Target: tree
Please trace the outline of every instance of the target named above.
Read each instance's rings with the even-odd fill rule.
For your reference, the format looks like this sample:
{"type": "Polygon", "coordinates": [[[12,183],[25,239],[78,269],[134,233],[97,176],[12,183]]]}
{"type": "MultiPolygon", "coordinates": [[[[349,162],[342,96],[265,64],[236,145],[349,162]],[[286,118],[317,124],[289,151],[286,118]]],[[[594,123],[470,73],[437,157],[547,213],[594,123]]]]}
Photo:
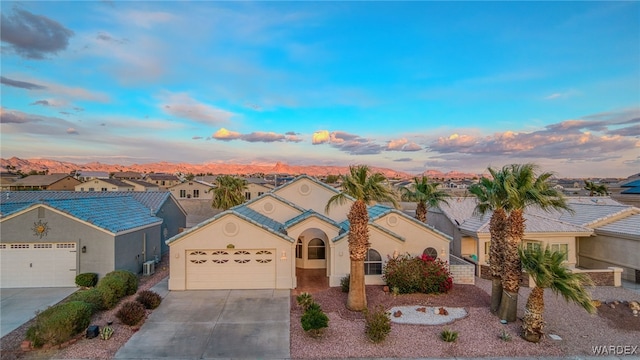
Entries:
{"type": "Polygon", "coordinates": [[[584,189],[588,191],[589,191],[589,196],[599,195],[604,196],[608,195],[608,191],[607,186],[603,184],[599,185],[587,180],[584,180],[585,184],[584,189]]]}
{"type": "Polygon", "coordinates": [[[505,173],[504,188],[506,195],[506,210],[508,214],[508,230],[503,255],[503,268],[502,283],[503,291],[498,316],[510,322],[515,321],[517,314],[517,301],[522,270],[518,248],[524,235],[525,229],[524,209],[531,207],[537,207],[547,211],[558,209],[563,209],[572,212],[561,192],[552,187],[549,180],[554,174],[547,172],[537,175],[538,167],[534,164],[529,163],[525,164],[513,164],[507,166],[501,171],[505,173]]]}
{"type": "Polygon", "coordinates": [[[409,201],[414,201],[417,205],[415,218],[426,224],[427,218],[427,213],[428,207],[436,207],[441,203],[448,204],[447,198],[451,196],[443,191],[438,189],[439,183],[429,182],[427,176],[422,176],[421,178],[415,177],[414,182],[410,187],[403,187],[403,197],[409,201]]]}
{"type": "Polygon", "coordinates": [[[549,288],[557,295],[561,295],[568,302],[574,302],[581,306],[589,313],[595,312],[595,308],[585,287],[593,284],[585,274],[573,273],[563,265],[565,254],[561,252],[552,252],[547,245],[546,249],[536,248],[524,250],[520,247],[519,253],[523,269],[533,278],[535,285],[528,298],[523,319],[522,330],[522,336],[525,340],[536,343],[540,341],[544,333],[543,329],[544,325],[543,317],[544,309],[544,289],[549,288]]]}
{"type": "Polygon", "coordinates": [[[504,249],[508,227],[508,222],[506,210],[507,205],[506,201],[507,197],[504,183],[508,173],[508,168],[497,170],[490,167],[488,169],[492,179],[482,177],[478,184],[474,184],[469,188],[469,192],[477,198],[477,204],[474,210],[474,214],[482,216],[491,211],[490,226],[490,237],[489,260],[490,271],[492,279],[492,288],[490,310],[494,313],[498,311],[502,296],[502,268],[504,260],[503,257],[504,249]]]}
{"type": "Polygon", "coordinates": [[[348,241],[350,257],[350,274],[349,291],[347,301],[347,308],[354,311],[361,311],[367,308],[365,283],[364,262],[367,252],[370,246],[368,228],[369,219],[367,205],[376,202],[391,202],[397,209],[398,205],[396,195],[390,187],[386,184],[384,175],[380,173],[372,173],[369,167],[365,165],[350,166],[349,173],[341,176],[343,191],[331,197],[325,208],[325,212],[329,212],[330,208],[335,204],[341,205],[354,200],[347,217],[349,221],[348,241]]]}
{"type": "Polygon", "coordinates": [[[244,191],[247,187],[247,180],[229,175],[222,175],[217,177],[215,181],[216,187],[212,190],[214,194],[213,198],[212,207],[225,210],[243,203],[245,199],[244,195],[244,191]]]}

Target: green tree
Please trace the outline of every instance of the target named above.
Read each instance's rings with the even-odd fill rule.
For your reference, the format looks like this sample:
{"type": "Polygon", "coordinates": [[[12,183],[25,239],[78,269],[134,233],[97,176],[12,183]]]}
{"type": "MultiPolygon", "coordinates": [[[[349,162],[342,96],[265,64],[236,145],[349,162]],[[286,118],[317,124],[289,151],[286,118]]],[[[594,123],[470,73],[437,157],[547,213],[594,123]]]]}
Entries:
{"type": "Polygon", "coordinates": [[[241,178],[229,175],[221,175],[216,178],[215,183],[216,187],[212,189],[214,195],[213,198],[212,207],[225,210],[243,203],[245,199],[244,195],[244,191],[247,187],[247,181],[241,178]]]}
{"type": "Polygon", "coordinates": [[[573,273],[563,265],[565,254],[561,252],[552,252],[547,245],[546,249],[536,248],[524,250],[521,246],[519,253],[523,269],[534,279],[535,285],[528,298],[523,319],[522,330],[522,336],[525,340],[536,343],[540,341],[544,333],[544,322],[543,318],[544,308],[544,289],[549,288],[557,295],[561,295],[568,302],[574,302],[581,306],[589,313],[595,312],[595,308],[585,287],[593,284],[585,274],[573,273]]]}
{"type": "Polygon", "coordinates": [[[608,195],[608,191],[607,186],[603,184],[599,185],[593,182],[586,180],[584,180],[585,185],[584,188],[585,190],[589,191],[589,196],[600,195],[604,196],[608,195]]]}
{"type": "Polygon", "coordinates": [[[417,204],[415,218],[426,224],[427,218],[427,213],[428,207],[436,207],[442,203],[448,204],[447,198],[451,196],[447,193],[438,189],[439,183],[434,182],[430,182],[426,176],[419,177],[414,177],[414,183],[409,187],[402,188],[404,200],[413,201],[417,204]]]}
{"type": "Polygon", "coordinates": [[[504,176],[504,188],[506,195],[506,210],[508,214],[508,230],[503,255],[503,271],[502,280],[503,292],[498,315],[502,319],[515,322],[517,313],[517,301],[522,270],[518,248],[524,235],[525,229],[524,209],[531,207],[536,207],[545,210],[563,209],[572,212],[561,192],[553,188],[549,180],[554,174],[547,172],[537,175],[538,167],[534,164],[529,163],[525,164],[512,164],[503,168],[504,176]]]}
{"type": "Polygon", "coordinates": [[[372,173],[369,167],[365,165],[350,166],[349,173],[341,176],[343,183],[343,191],[331,197],[324,210],[328,213],[333,204],[343,205],[355,199],[348,214],[349,226],[348,240],[350,257],[350,274],[349,291],[347,301],[347,308],[354,311],[361,311],[367,308],[365,283],[364,262],[367,252],[370,246],[368,227],[369,218],[367,209],[367,205],[377,202],[391,202],[397,209],[398,205],[395,192],[389,187],[383,174],[379,173],[372,173]]]}

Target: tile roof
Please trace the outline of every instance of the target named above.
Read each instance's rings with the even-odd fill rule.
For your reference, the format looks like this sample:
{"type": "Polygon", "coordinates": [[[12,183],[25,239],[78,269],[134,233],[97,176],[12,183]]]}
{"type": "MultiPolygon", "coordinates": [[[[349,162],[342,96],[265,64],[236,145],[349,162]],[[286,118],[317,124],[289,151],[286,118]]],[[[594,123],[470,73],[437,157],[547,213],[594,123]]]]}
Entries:
{"type": "Polygon", "coordinates": [[[31,175],[18,180],[12,185],[17,186],[43,186],[50,185],[59,181],[71,175],[59,173],[61,174],[39,175],[31,175]]]}
{"type": "Polygon", "coordinates": [[[254,210],[244,204],[235,207],[231,209],[236,213],[242,215],[247,218],[252,220],[257,223],[269,228],[276,232],[281,233],[285,233],[285,226],[281,223],[262,214],[254,210]]]}
{"type": "Polygon", "coordinates": [[[634,214],[624,218],[605,225],[597,228],[595,231],[597,234],[604,233],[602,234],[610,233],[618,235],[630,235],[640,237],[640,214],[634,214]]]}
{"type": "Polygon", "coordinates": [[[637,179],[626,183],[620,186],[623,187],[640,187],[640,179],[637,179]]]}
{"type": "Polygon", "coordinates": [[[625,190],[620,193],[622,194],[640,194],[640,186],[635,186],[637,187],[632,187],[625,190]]]}
{"type": "Polygon", "coordinates": [[[285,222],[284,227],[288,228],[311,217],[316,217],[336,227],[340,227],[340,225],[332,219],[328,218],[328,217],[316,212],[312,210],[306,210],[297,216],[285,222]]]}

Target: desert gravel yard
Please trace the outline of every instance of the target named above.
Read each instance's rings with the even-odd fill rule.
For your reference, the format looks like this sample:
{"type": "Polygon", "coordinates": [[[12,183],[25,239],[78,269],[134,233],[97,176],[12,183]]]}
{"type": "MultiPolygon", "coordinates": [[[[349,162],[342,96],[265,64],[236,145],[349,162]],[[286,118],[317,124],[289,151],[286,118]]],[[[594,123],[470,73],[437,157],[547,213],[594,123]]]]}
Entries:
{"type": "MultiPolygon", "coordinates": [[[[593,355],[593,346],[627,346],[631,348],[640,345],[640,317],[635,317],[624,301],[639,300],[639,295],[623,288],[603,287],[592,288],[592,297],[603,302],[616,301],[622,302],[613,309],[606,303],[599,308],[598,314],[590,315],[578,306],[566,303],[550,291],[545,291],[545,319],[547,323],[547,333],[559,335],[563,340],[553,340],[546,338],[539,344],[529,343],[518,336],[522,321],[504,325],[488,310],[491,285],[490,281],[476,278],[476,285],[456,285],[450,293],[443,295],[431,295],[417,294],[393,296],[383,292],[380,286],[367,286],[368,305],[370,309],[380,304],[387,309],[402,305],[461,307],[467,310],[468,316],[445,325],[416,325],[391,323],[391,332],[384,342],[377,344],[369,342],[364,332],[365,323],[361,314],[348,311],[345,307],[346,295],[337,287],[313,294],[314,299],[319,303],[330,319],[328,328],[322,338],[316,339],[305,334],[300,325],[301,310],[296,304],[295,296],[292,296],[291,335],[291,357],[296,359],[362,357],[396,357],[411,358],[428,357],[445,358],[450,357],[521,356],[548,356],[593,355]],[[445,328],[460,332],[456,343],[447,343],[439,339],[439,333],[445,328]],[[511,341],[506,342],[498,337],[503,329],[511,335],[511,341]]],[[[520,292],[518,317],[522,317],[529,289],[523,288],[520,292]]]]}

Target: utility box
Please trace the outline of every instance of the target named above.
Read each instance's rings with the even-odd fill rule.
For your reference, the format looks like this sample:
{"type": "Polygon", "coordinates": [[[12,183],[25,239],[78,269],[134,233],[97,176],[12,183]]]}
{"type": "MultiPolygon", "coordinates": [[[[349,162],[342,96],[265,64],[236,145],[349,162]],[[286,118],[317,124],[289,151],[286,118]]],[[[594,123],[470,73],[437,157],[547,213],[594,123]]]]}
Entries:
{"type": "Polygon", "coordinates": [[[155,270],[155,261],[153,260],[149,260],[151,261],[144,262],[143,265],[143,275],[148,276],[154,274],[155,270]]]}
{"type": "Polygon", "coordinates": [[[86,337],[87,339],[91,339],[97,337],[99,334],[99,326],[95,325],[92,325],[88,327],[86,331],[86,337]]]}

